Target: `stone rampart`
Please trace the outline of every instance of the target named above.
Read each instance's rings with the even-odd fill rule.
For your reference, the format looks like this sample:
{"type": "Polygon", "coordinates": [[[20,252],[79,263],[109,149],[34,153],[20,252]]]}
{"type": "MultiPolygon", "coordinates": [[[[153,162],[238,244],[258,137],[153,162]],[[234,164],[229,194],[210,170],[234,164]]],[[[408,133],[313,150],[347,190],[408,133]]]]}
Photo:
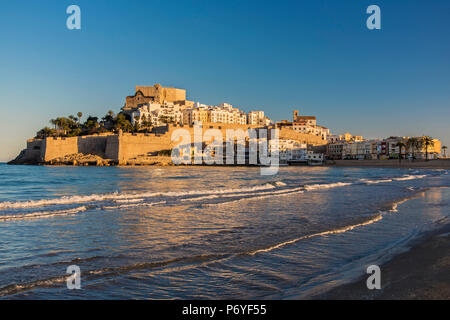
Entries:
{"type": "MultiPolygon", "coordinates": [[[[106,159],[109,159],[120,164],[139,157],[153,155],[163,150],[171,150],[180,141],[172,141],[172,135],[176,129],[183,129],[188,131],[191,137],[191,141],[194,142],[194,126],[169,125],[162,130],[155,130],[155,133],[135,133],[107,134],[75,137],[51,137],[43,139],[31,139],[27,141],[27,148],[23,150],[17,159],[12,162],[21,163],[46,163],[52,160],[74,154],[87,154],[96,155],[106,159]]],[[[281,129],[279,137],[282,139],[290,139],[316,146],[324,145],[327,143],[319,137],[312,135],[299,133],[290,129],[281,129]]],[[[227,130],[232,129],[236,130],[241,129],[245,131],[251,128],[257,128],[257,126],[247,125],[239,125],[212,123],[203,123],[202,128],[202,137],[207,130],[212,129],[220,131],[224,141],[227,136],[227,130]]]]}

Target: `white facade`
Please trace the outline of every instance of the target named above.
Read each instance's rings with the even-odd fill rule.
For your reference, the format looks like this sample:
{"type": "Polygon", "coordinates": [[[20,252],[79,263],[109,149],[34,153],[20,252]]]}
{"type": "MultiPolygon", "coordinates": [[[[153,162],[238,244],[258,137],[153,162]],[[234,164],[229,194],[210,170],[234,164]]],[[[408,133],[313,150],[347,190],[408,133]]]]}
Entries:
{"type": "Polygon", "coordinates": [[[307,145],[294,140],[278,139],[279,159],[281,163],[291,160],[306,160],[307,149],[307,145]]]}
{"type": "Polygon", "coordinates": [[[307,152],[306,156],[308,161],[315,161],[319,162],[323,161],[323,153],[316,153],[313,151],[307,151],[307,152]]]}
{"type": "Polygon", "coordinates": [[[310,124],[313,122],[307,122],[310,121],[314,121],[315,123],[315,120],[310,120],[306,121],[292,122],[292,129],[295,131],[302,133],[315,135],[320,137],[325,140],[327,140],[330,133],[329,129],[325,127],[321,126],[314,125],[310,124]]]}
{"type": "Polygon", "coordinates": [[[165,124],[169,122],[178,123],[183,123],[183,111],[185,107],[177,104],[171,103],[167,103],[162,104],[152,103],[143,105],[131,114],[131,122],[133,126],[137,121],[140,125],[146,120],[151,122],[152,126],[160,126],[165,124]]]}

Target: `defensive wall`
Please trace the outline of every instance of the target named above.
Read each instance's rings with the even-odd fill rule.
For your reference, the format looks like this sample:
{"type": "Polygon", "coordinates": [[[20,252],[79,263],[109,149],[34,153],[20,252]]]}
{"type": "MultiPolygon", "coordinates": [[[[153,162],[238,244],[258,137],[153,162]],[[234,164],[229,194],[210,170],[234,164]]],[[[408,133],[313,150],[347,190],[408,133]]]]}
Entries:
{"type": "MultiPolygon", "coordinates": [[[[45,163],[55,159],[78,153],[96,155],[105,159],[109,159],[119,164],[124,163],[130,159],[151,154],[156,154],[160,151],[165,150],[170,150],[178,144],[181,140],[172,141],[172,134],[178,129],[186,130],[190,136],[193,143],[194,141],[194,127],[185,125],[169,125],[164,127],[156,128],[150,133],[122,133],[116,134],[110,133],[95,135],[75,137],[50,137],[43,139],[31,139],[27,141],[27,148],[23,150],[14,162],[19,163],[45,163]]],[[[290,129],[281,129],[279,135],[279,139],[291,139],[314,146],[319,146],[327,143],[319,137],[307,134],[299,133],[290,129]]],[[[234,130],[241,129],[245,132],[246,130],[260,128],[259,126],[210,123],[202,123],[202,137],[207,130],[211,129],[215,129],[216,133],[220,131],[224,140],[227,136],[227,130],[232,129],[234,130]]]]}

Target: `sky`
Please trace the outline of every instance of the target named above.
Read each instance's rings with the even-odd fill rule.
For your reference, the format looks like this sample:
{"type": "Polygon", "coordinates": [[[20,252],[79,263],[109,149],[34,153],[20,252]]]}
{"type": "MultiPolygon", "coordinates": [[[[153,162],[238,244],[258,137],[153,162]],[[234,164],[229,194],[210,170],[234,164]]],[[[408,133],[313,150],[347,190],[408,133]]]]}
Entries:
{"type": "Polygon", "coordinates": [[[125,102],[125,96],[134,94],[134,85],[152,85],[156,83],[186,89],[188,99],[211,105],[228,102],[246,111],[263,109],[272,120],[291,119],[293,110],[298,109],[302,115],[316,115],[319,124],[328,127],[336,134],[347,132],[369,138],[381,138],[393,135],[410,136],[423,134],[441,139],[445,145],[450,145],[450,1],[417,1],[413,0],[329,1],[202,0],[194,1],[81,0],[27,1],[2,1],[0,18],[0,161],[12,160],[25,146],[27,140],[54,118],[78,113],[103,117],[109,109],[118,112],[125,102]],[[377,4],[381,10],[381,30],[369,30],[366,25],[368,5],[377,4]],[[67,30],[67,6],[77,4],[81,10],[81,30],[67,30]]]}

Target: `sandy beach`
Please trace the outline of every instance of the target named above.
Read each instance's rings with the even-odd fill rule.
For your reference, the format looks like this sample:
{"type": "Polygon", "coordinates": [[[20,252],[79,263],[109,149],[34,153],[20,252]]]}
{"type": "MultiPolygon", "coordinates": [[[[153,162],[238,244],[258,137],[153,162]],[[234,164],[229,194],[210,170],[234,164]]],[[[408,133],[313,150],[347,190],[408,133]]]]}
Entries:
{"type": "Polygon", "coordinates": [[[401,168],[427,168],[446,169],[450,169],[450,159],[443,159],[424,161],[423,160],[417,161],[402,160],[401,163],[395,159],[389,160],[334,160],[328,161],[327,166],[334,166],[357,167],[378,167],[401,168]]]}
{"type": "Polygon", "coordinates": [[[366,284],[366,275],[353,283],[342,285],[324,294],[317,296],[318,299],[325,299],[352,300],[356,299],[395,300],[407,300],[411,299],[424,300],[446,300],[450,299],[450,224],[448,224],[436,232],[427,234],[415,241],[412,248],[408,251],[400,254],[388,262],[381,266],[381,290],[368,290],[366,284]]]}

